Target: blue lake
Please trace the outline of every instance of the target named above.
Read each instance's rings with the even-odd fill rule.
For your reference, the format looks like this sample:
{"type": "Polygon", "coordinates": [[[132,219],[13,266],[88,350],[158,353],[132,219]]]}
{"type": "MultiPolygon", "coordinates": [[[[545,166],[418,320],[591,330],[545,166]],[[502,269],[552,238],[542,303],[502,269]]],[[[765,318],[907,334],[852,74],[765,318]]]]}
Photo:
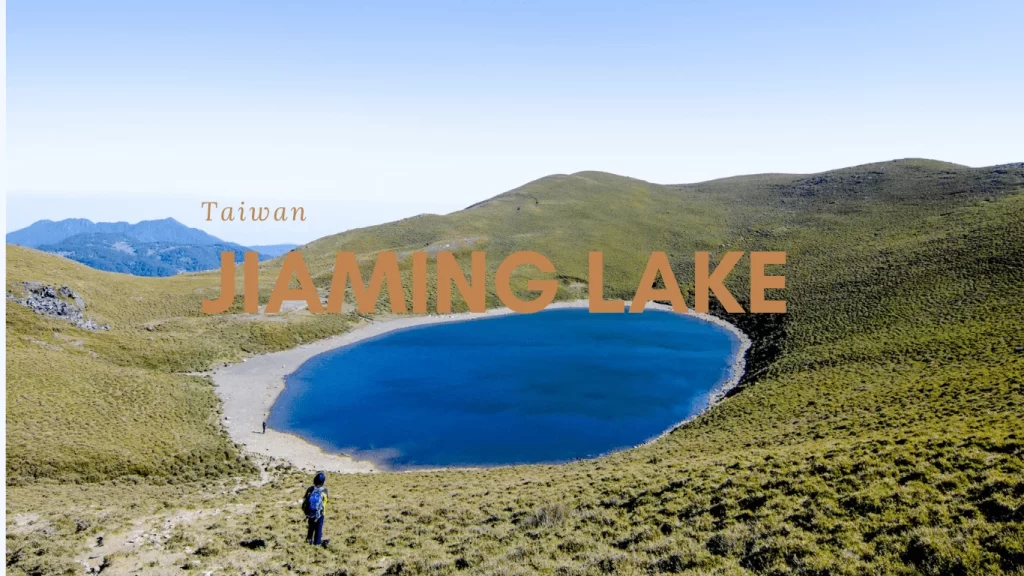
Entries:
{"type": "Polygon", "coordinates": [[[447,466],[477,466],[564,461],[596,456],[645,442],[706,407],[711,393],[730,376],[731,364],[740,344],[734,334],[722,327],[690,317],[652,310],[639,314],[591,314],[584,309],[556,309],[528,315],[512,315],[424,326],[397,331],[318,355],[287,377],[286,387],[274,405],[268,423],[273,429],[294,433],[326,449],[340,451],[395,469],[447,466]]]}

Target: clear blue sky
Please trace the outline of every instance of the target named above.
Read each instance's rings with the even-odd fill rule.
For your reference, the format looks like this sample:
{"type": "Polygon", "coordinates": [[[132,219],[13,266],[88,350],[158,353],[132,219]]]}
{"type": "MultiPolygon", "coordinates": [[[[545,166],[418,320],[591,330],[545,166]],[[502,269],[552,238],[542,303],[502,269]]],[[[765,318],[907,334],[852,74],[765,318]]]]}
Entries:
{"type": "Polygon", "coordinates": [[[8,230],[42,218],[83,217],[132,221],[170,216],[238,242],[306,241],[322,235],[427,211],[450,212],[547,174],[596,169],[668,184],[767,171],[809,172],[897,157],[928,157],[977,166],[1024,160],[1024,45],[1020,38],[1024,2],[670,2],[347,3],[337,2],[47,2],[11,0],[7,13],[8,230]],[[213,226],[202,222],[200,202],[305,205],[310,220],[302,226],[213,226]]]}

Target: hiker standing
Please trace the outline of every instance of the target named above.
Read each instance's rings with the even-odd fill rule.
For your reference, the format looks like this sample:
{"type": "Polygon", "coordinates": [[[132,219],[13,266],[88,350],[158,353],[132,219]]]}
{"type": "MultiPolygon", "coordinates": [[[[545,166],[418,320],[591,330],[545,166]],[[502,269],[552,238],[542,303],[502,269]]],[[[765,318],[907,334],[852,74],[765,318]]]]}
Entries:
{"type": "Polygon", "coordinates": [[[302,508],[307,520],[307,531],[306,542],[315,545],[325,543],[322,539],[326,502],[328,498],[328,489],[324,486],[326,478],[325,472],[319,471],[315,477],[313,483],[307,490],[303,499],[302,508]]]}
{"type": "Polygon", "coordinates": [[[264,420],[262,423],[262,433],[265,434],[266,432],[266,423],[264,420]]]}

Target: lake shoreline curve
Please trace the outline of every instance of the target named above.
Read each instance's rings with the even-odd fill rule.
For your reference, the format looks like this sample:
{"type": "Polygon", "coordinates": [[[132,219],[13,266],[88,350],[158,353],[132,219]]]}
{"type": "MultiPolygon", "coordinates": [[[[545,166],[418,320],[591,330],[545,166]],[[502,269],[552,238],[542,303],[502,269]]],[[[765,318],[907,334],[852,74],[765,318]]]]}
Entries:
{"type": "MultiPolygon", "coordinates": [[[[286,378],[308,360],[320,354],[399,330],[450,322],[458,322],[503,316],[515,313],[507,308],[494,308],[482,313],[461,313],[414,316],[389,316],[379,320],[367,321],[344,333],[282,351],[252,356],[241,361],[205,373],[213,382],[215,391],[223,406],[222,424],[233,442],[240,445],[246,453],[266,462],[282,461],[307,471],[321,470],[334,473],[371,473],[387,471],[372,462],[325,450],[296,435],[268,428],[263,433],[262,425],[286,384],[286,378]]],[[[685,425],[717,404],[737,385],[745,369],[746,354],[752,344],[750,338],[732,323],[710,314],[696,313],[691,310],[684,314],[717,325],[731,332],[737,340],[727,378],[715,386],[708,398],[707,406],[692,416],[638,446],[649,445],[685,425]]],[[[545,310],[589,307],[587,299],[550,304],[545,310]]],[[[646,309],[672,312],[670,306],[648,302],[646,309]]],[[[443,467],[435,470],[468,469],[473,467],[443,467]]],[[[435,469],[416,469],[422,471],[435,469]]]]}

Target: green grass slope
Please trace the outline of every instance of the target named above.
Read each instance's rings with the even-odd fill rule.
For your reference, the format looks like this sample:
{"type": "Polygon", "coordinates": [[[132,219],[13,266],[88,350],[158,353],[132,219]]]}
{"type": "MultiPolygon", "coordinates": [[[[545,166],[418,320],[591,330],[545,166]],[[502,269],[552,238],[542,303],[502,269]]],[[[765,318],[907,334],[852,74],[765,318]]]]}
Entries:
{"type": "MultiPolygon", "coordinates": [[[[369,271],[375,251],[397,250],[407,275],[411,251],[451,249],[468,265],[468,251],[486,250],[490,271],[512,250],[537,250],[556,264],[560,298],[585,297],[587,251],[605,251],[607,295],[631,296],[651,250],[667,251],[683,290],[692,290],[692,256],[696,250],[787,250],[787,315],[729,315],[755,338],[748,375],[739,391],[711,411],[654,444],[594,460],[563,465],[333,477],[329,549],[304,548],[297,506],[306,477],[282,467],[256,477],[219,432],[209,387],[182,373],[344,329],[353,318],[292,313],[284,323],[233,315],[199,317],[198,295],[216,295],[216,278],[208,274],[153,280],[98,273],[37,252],[9,248],[7,283],[37,280],[69,285],[97,305],[86,312],[112,324],[111,333],[86,333],[8,306],[8,474],[18,482],[8,495],[8,570],[15,574],[78,570],[75,559],[105,558],[107,574],[190,570],[253,574],[531,574],[746,574],[950,574],[1021,573],[1024,562],[1024,207],[1024,164],[976,169],[928,160],[901,160],[808,175],[756,175],[668,187],[598,172],[550,176],[448,216],[424,216],[322,238],[302,249],[319,289],[326,291],[336,250],[355,250],[369,271]],[[39,434],[40,423],[62,424],[96,412],[98,402],[117,434],[76,432],[77,443],[59,442],[59,425],[39,434]],[[41,510],[41,484],[54,473],[65,482],[45,485],[67,505],[60,510],[41,510]],[[185,483],[193,472],[183,454],[200,454],[204,482],[185,483]],[[91,484],[69,484],[79,478],[109,480],[91,484]],[[163,408],[141,407],[161,396],[163,408]],[[174,415],[148,423],[155,411],[174,415]],[[109,544],[91,548],[100,534],[109,544]]],[[[742,264],[728,283],[742,303],[748,281],[742,264]]],[[[279,261],[263,264],[261,291],[266,298],[279,261]]],[[[524,268],[515,280],[520,291],[531,272],[524,268]]]]}
{"type": "Polygon", "coordinates": [[[188,374],[242,358],[247,354],[278,350],[345,330],[350,320],[336,316],[295,315],[286,322],[233,315],[211,316],[200,314],[201,298],[219,284],[215,275],[188,275],[157,279],[101,272],[59,257],[8,244],[7,293],[21,295],[24,281],[70,286],[86,300],[85,317],[112,326],[108,332],[82,330],[61,319],[42,316],[9,300],[7,304],[7,484],[43,479],[56,480],[101,480],[129,475],[181,481],[240,470],[238,456],[217,421],[219,406],[208,381],[188,374]]]}

